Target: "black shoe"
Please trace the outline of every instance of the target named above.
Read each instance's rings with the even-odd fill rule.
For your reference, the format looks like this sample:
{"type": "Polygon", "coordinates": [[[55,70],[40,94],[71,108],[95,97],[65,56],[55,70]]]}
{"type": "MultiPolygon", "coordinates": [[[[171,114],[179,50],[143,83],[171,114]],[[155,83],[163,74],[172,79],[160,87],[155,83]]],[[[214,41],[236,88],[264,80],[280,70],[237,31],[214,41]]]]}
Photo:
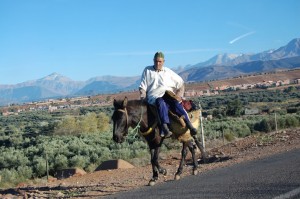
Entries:
{"type": "Polygon", "coordinates": [[[163,136],[166,138],[167,138],[171,137],[173,133],[170,131],[165,135],[163,136]]]}
{"type": "Polygon", "coordinates": [[[197,133],[197,129],[194,127],[193,126],[190,121],[186,121],[186,125],[189,130],[190,130],[190,134],[192,135],[196,135],[197,133]]]}
{"type": "Polygon", "coordinates": [[[162,126],[162,130],[161,137],[163,137],[167,138],[171,137],[173,133],[170,131],[167,125],[168,124],[163,124],[162,126]]]}
{"type": "Polygon", "coordinates": [[[197,133],[197,129],[195,128],[191,128],[193,129],[189,129],[192,136],[196,135],[197,133]]]}
{"type": "Polygon", "coordinates": [[[163,138],[168,138],[172,136],[173,134],[170,130],[169,133],[165,135],[166,134],[162,133],[159,135],[163,138]]]}

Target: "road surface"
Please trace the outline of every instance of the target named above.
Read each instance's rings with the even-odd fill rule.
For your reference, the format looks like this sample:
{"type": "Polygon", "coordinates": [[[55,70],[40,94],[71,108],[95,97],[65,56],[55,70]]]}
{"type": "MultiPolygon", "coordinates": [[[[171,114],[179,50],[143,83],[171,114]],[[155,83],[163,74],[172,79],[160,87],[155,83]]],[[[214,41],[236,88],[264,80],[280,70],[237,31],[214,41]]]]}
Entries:
{"type": "Polygon", "coordinates": [[[216,169],[201,173],[196,176],[187,176],[178,181],[170,181],[152,186],[153,187],[147,186],[126,192],[122,192],[101,198],[136,199],[134,198],[145,199],[149,198],[158,199],[181,199],[185,198],[192,199],[196,198],[201,199],[221,198],[222,199],[244,199],[248,198],[255,199],[293,199],[300,198],[300,149],[296,149],[262,159],[246,162],[223,168],[216,169]]]}

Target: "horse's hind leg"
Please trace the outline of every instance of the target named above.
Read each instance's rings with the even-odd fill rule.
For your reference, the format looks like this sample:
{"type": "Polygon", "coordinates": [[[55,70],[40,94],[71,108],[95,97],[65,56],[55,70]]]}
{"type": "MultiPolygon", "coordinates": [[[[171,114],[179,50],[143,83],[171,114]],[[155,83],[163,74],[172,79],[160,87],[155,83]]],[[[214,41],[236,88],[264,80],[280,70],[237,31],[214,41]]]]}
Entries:
{"type": "Polygon", "coordinates": [[[186,143],[183,142],[182,144],[181,159],[180,164],[177,171],[175,175],[175,179],[178,180],[180,179],[180,175],[182,174],[183,168],[185,161],[185,160],[187,153],[187,147],[186,143]]]}
{"type": "Polygon", "coordinates": [[[192,155],[193,165],[193,175],[197,175],[198,173],[198,169],[197,171],[198,167],[198,164],[197,159],[195,153],[195,149],[192,142],[188,144],[188,147],[192,155]]]}
{"type": "Polygon", "coordinates": [[[204,163],[208,162],[207,161],[207,155],[202,144],[200,143],[195,134],[193,137],[197,146],[201,152],[202,158],[204,163]]]}

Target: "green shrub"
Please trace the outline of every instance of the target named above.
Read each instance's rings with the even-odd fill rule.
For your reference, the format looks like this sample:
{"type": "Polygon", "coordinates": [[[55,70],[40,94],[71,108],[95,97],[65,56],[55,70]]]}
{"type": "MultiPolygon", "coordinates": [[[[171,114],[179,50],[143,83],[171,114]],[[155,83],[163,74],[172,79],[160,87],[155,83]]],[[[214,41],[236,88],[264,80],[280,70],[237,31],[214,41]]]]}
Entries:
{"type": "Polygon", "coordinates": [[[76,167],[84,169],[87,165],[88,166],[90,159],[89,161],[89,157],[78,155],[76,155],[72,157],[69,162],[69,166],[72,167],[76,167]]]}
{"type": "Polygon", "coordinates": [[[277,125],[278,129],[285,129],[286,127],[286,119],[282,117],[279,117],[277,120],[277,125]]]}
{"type": "Polygon", "coordinates": [[[46,159],[42,158],[43,157],[39,157],[35,156],[37,157],[33,158],[33,177],[41,177],[45,175],[46,175],[47,170],[46,169],[46,159]]]}
{"type": "Polygon", "coordinates": [[[54,133],[60,135],[74,135],[78,134],[78,128],[75,117],[67,115],[60,121],[54,129],[54,133]]]}
{"type": "Polygon", "coordinates": [[[231,132],[225,132],[224,135],[225,139],[230,142],[234,140],[235,138],[234,134],[231,132]]]}
{"type": "Polygon", "coordinates": [[[30,178],[32,177],[32,168],[27,166],[19,166],[17,169],[17,174],[19,183],[20,182],[25,181],[30,178]]]}
{"type": "Polygon", "coordinates": [[[68,168],[68,159],[65,155],[61,154],[58,154],[54,159],[53,169],[54,168],[56,170],[68,168]]]}
{"type": "Polygon", "coordinates": [[[291,127],[295,127],[299,126],[299,122],[297,118],[291,115],[287,115],[289,116],[286,116],[286,125],[289,129],[291,127]]]}
{"type": "Polygon", "coordinates": [[[91,172],[95,171],[96,169],[99,165],[95,164],[94,162],[93,164],[89,164],[86,168],[85,171],[90,173],[91,172]]]}
{"type": "Polygon", "coordinates": [[[92,163],[96,163],[98,161],[99,157],[97,153],[96,152],[92,152],[94,153],[91,153],[90,158],[90,162],[92,163]]]}
{"type": "Polygon", "coordinates": [[[99,132],[104,132],[108,130],[109,128],[109,121],[110,119],[105,113],[101,112],[97,114],[97,127],[99,132]]]}
{"type": "Polygon", "coordinates": [[[97,162],[99,163],[110,159],[112,158],[112,154],[110,150],[106,147],[99,147],[98,153],[99,159],[97,162]]]}
{"type": "Polygon", "coordinates": [[[25,154],[20,150],[16,150],[13,148],[6,148],[6,150],[2,150],[1,152],[0,163],[0,168],[13,168],[15,169],[20,166],[26,166],[29,162],[29,161],[25,154]]]}
{"type": "Polygon", "coordinates": [[[19,178],[17,171],[14,169],[9,169],[5,168],[1,170],[0,169],[1,183],[0,182],[1,186],[2,187],[6,187],[10,186],[10,187],[15,184],[18,183],[18,176],[19,178]]]}
{"type": "Polygon", "coordinates": [[[266,132],[266,133],[271,131],[271,127],[267,119],[263,119],[263,120],[255,125],[254,129],[258,131],[265,132],[266,132]]]}
{"type": "Polygon", "coordinates": [[[132,155],[132,151],[128,148],[123,148],[119,149],[116,149],[111,151],[112,155],[112,158],[115,159],[122,159],[127,160],[133,157],[132,155]]]}
{"type": "Polygon", "coordinates": [[[88,112],[84,115],[77,117],[69,115],[65,116],[62,120],[57,123],[54,129],[54,133],[58,135],[79,135],[83,134],[101,132],[105,131],[109,129],[109,118],[105,113],[101,113],[101,112],[97,114],[93,112],[88,112]]]}
{"type": "Polygon", "coordinates": [[[244,124],[236,125],[236,128],[235,128],[237,136],[242,138],[247,136],[250,135],[251,135],[251,131],[247,124],[243,123],[244,124]]]}

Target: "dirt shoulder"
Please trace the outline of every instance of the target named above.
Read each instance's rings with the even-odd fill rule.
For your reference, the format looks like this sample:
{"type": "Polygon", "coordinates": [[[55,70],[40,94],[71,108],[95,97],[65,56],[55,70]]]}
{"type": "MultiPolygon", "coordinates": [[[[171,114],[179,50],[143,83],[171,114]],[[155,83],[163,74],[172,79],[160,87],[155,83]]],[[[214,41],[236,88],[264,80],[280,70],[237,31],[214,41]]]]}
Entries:
{"type": "MultiPolygon", "coordinates": [[[[147,186],[152,174],[152,169],[150,164],[143,167],[138,167],[127,169],[119,169],[98,171],[81,176],[73,177],[61,180],[56,180],[52,182],[43,183],[32,185],[21,185],[17,188],[8,189],[0,191],[0,198],[88,198],[94,198],[112,194],[137,188],[143,186],[147,186]]],[[[217,168],[224,167],[250,160],[258,159],[275,154],[295,149],[300,148],[300,128],[295,129],[290,129],[266,134],[254,135],[226,144],[218,143],[219,147],[212,147],[213,143],[206,143],[209,163],[204,164],[201,160],[198,171],[201,173],[217,168]]],[[[168,170],[168,175],[160,177],[157,183],[165,183],[163,182],[174,180],[174,175],[178,167],[180,159],[180,151],[175,152],[161,153],[161,165],[168,170]]],[[[190,166],[191,160],[189,155],[182,177],[192,175],[192,167],[190,166]]],[[[201,155],[198,151],[197,156],[201,155]]]]}

